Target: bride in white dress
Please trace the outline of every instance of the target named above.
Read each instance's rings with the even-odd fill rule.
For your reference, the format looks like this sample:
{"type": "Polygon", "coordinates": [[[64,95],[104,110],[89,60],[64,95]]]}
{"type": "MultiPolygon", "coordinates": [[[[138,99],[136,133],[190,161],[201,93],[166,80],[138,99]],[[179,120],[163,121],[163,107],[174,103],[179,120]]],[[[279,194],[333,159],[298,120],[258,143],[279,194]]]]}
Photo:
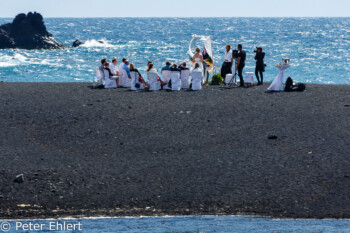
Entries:
{"type": "Polygon", "coordinates": [[[193,56],[192,61],[193,65],[198,64],[199,64],[199,68],[203,71],[203,56],[202,56],[200,48],[196,48],[196,54],[193,56]]]}
{"type": "MultiPolygon", "coordinates": [[[[203,56],[202,56],[200,48],[196,48],[196,53],[194,56],[193,54],[192,63],[194,65],[198,64],[199,65],[199,69],[201,69],[203,73],[204,69],[203,68],[203,56]]],[[[203,74],[202,76],[204,77],[203,74]]]]}

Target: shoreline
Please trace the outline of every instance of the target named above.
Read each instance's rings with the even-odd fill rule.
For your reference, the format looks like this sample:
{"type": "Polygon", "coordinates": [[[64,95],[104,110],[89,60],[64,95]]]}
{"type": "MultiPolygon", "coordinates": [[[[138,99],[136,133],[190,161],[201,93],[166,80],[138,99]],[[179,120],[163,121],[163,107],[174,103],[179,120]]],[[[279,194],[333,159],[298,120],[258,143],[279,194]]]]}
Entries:
{"type": "Polygon", "coordinates": [[[284,92],[266,93],[268,85],[227,89],[214,86],[204,87],[202,91],[158,92],[133,92],[123,89],[110,90],[89,88],[90,83],[36,83],[0,82],[0,178],[0,219],[57,218],[67,216],[92,217],[98,215],[114,217],[168,215],[180,216],[219,215],[251,215],[276,218],[309,219],[350,219],[350,174],[347,170],[350,166],[348,139],[350,135],[350,106],[350,86],[333,84],[306,84],[306,91],[289,93],[284,92]],[[19,174],[24,174],[24,183],[14,183],[13,179],[19,174]],[[268,139],[269,135],[277,135],[276,141],[268,139]]]}
{"type": "Polygon", "coordinates": [[[350,219],[350,218],[339,218],[341,219],[333,218],[326,218],[322,219],[312,218],[275,218],[267,216],[257,215],[162,215],[150,216],[144,215],[146,216],[140,215],[142,216],[121,216],[111,217],[107,216],[85,217],[70,217],[48,218],[30,218],[8,219],[0,219],[0,220],[13,221],[39,221],[62,220],[87,220],[110,219],[132,219],[155,218],[178,218],[205,217],[246,217],[260,219],[280,220],[291,221],[308,221],[312,220],[317,221],[321,220],[324,221],[349,221],[350,219]]]}
{"type": "MultiPolygon", "coordinates": [[[[92,87],[92,82],[81,81],[81,82],[76,81],[72,82],[60,82],[54,81],[50,82],[46,81],[44,82],[40,81],[36,82],[30,81],[26,82],[20,81],[22,82],[12,81],[0,81],[0,85],[2,83],[12,83],[27,84],[86,84],[86,87],[92,87]]],[[[336,84],[316,83],[304,83],[306,86],[311,85],[330,86],[350,86],[350,84],[336,84]]],[[[220,85],[208,85],[205,87],[222,88],[226,86],[222,84],[220,85]]],[[[267,89],[272,82],[264,82],[264,83],[263,87],[267,87],[264,89],[268,90],[267,89]]],[[[114,89],[116,90],[128,90],[131,88],[126,88],[123,87],[119,88],[114,89]]],[[[246,88],[254,87],[257,87],[256,82],[254,82],[254,85],[246,88]]],[[[185,90],[181,89],[180,92],[186,91],[188,90],[185,90]]],[[[145,92],[141,90],[137,91],[135,92],[145,92]]],[[[164,90],[160,90],[160,92],[164,92],[164,90]]],[[[283,91],[282,91],[280,92],[285,92],[283,91]]]]}

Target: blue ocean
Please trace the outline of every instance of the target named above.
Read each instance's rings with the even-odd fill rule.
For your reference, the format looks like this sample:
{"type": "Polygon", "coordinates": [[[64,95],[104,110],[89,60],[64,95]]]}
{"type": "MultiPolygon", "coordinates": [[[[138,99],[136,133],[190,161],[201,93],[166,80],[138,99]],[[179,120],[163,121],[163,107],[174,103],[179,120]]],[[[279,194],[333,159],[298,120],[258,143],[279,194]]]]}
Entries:
{"type": "Polygon", "coordinates": [[[350,220],[294,220],[272,219],[249,216],[192,216],[186,217],[180,216],[178,217],[157,217],[125,218],[102,218],[54,220],[56,219],[42,220],[32,220],[18,221],[14,220],[3,222],[4,229],[11,233],[18,232],[61,232],[112,233],[122,232],[143,233],[231,233],[235,232],[264,233],[273,232],[288,233],[286,232],[301,233],[315,232],[322,233],[343,233],[350,232],[350,220]],[[37,227],[35,231],[35,223],[37,227]]]}
{"type": "MultiPolygon", "coordinates": [[[[291,76],[295,81],[307,83],[336,84],[350,84],[350,18],[46,18],[44,20],[48,30],[58,42],[68,46],[76,39],[87,42],[82,47],[62,50],[41,50],[37,51],[21,50],[0,50],[0,81],[11,82],[90,82],[95,74],[94,68],[98,66],[101,58],[105,57],[109,60],[115,57],[120,61],[124,57],[134,63],[141,73],[145,74],[147,61],[153,61],[157,69],[161,68],[166,60],[178,63],[188,60],[188,47],[193,34],[212,36],[215,67],[218,73],[223,60],[225,45],[229,43],[235,47],[239,43],[243,44],[243,48],[247,53],[247,59],[245,72],[253,72],[255,67],[254,50],[257,46],[262,46],[266,55],[265,61],[267,65],[265,76],[265,81],[272,81],[278,72],[274,64],[282,62],[282,57],[291,58],[291,67],[287,72],[287,76],[291,76]]],[[[11,18],[0,18],[0,24],[12,22],[11,18]]]]}

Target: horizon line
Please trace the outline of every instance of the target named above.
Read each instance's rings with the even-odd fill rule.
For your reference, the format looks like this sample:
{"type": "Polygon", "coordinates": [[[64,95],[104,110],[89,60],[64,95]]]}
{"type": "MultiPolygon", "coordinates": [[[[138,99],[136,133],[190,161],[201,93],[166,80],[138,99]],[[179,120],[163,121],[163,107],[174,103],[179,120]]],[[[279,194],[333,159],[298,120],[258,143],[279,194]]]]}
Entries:
{"type": "MultiPolygon", "coordinates": [[[[44,17],[44,15],[40,13],[44,18],[350,18],[350,16],[213,16],[205,17],[175,16],[170,17],[168,16],[144,16],[140,17],[128,16],[123,17],[113,16],[102,17],[102,16],[76,16],[78,17],[70,16],[50,16],[44,17]]],[[[17,15],[10,17],[0,17],[1,18],[13,18],[22,13],[18,13],[17,15]]]]}

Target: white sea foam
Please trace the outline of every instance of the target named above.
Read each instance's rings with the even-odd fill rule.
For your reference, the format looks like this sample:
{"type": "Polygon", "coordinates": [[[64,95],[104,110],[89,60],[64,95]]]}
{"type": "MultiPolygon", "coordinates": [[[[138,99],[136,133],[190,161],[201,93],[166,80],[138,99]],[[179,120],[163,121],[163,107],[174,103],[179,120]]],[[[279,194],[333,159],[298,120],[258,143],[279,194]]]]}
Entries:
{"type": "Polygon", "coordinates": [[[16,64],[9,62],[0,62],[0,67],[7,67],[16,66],[16,64]]]}
{"type": "Polygon", "coordinates": [[[27,62],[28,59],[24,56],[20,54],[16,54],[13,56],[9,56],[7,55],[1,56],[0,61],[0,67],[7,67],[16,66],[24,63],[27,62]]]}
{"type": "Polygon", "coordinates": [[[15,54],[14,57],[14,59],[16,59],[22,62],[24,62],[28,60],[26,57],[20,54],[15,54]]]}
{"type": "Polygon", "coordinates": [[[103,39],[99,40],[91,39],[93,40],[89,40],[85,41],[85,43],[81,46],[84,47],[114,47],[113,45],[109,44],[107,40],[103,39]]]}

